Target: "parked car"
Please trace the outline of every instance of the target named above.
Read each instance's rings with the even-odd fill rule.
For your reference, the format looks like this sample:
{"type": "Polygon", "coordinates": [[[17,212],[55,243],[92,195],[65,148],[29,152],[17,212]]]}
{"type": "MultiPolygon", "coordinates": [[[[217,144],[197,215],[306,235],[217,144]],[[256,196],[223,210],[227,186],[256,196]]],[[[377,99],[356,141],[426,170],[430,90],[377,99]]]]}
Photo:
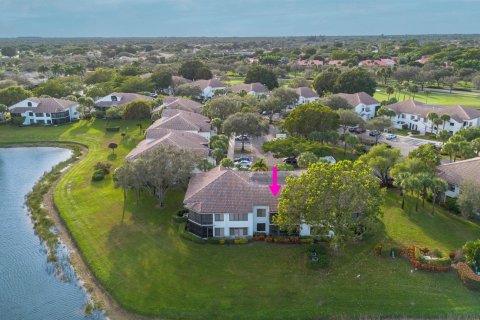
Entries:
{"type": "Polygon", "coordinates": [[[381,134],[381,132],[377,130],[373,130],[369,132],[369,136],[376,137],[376,136],[380,136],[381,134]]]}
{"type": "Polygon", "coordinates": [[[319,159],[320,161],[324,161],[329,163],[334,164],[337,162],[335,158],[332,156],[327,156],[323,157],[320,157],[319,159]]]}
{"type": "Polygon", "coordinates": [[[235,137],[235,140],[238,141],[247,141],[249,140],[247,135],[239,135],[235,137]]]}
{"type": "Polygon", "coordinates": [[[357,128],[358,127],[349,127],[348,130],[351,134],[352,133],[356,132],[357,128]]]}
{"type": "Polygon", "coordinates": [[[251,162],[250,158],[245,156],[244,156],[234,159],[234,163],[238,163],[243,161],[246,162],[251,162]]]}
{"type": "Polygon", "coordinates": [[[356,127],[354,132],[357,134],[360,134],[366,132],[366,129],[358,127],[356,127]]]}
{"type": "Polygon", "coordinates": [[[240,167],[241,168],[250,168],[252,164],[252,162],[247,160],[243,160],[237,163],[240,167]]]}
{"type": "Polygon", "coordinates": [[[298,162],[296,157],[294,156],[289,156],[291,157],[284,158],[283,161],[285,164],[294,165],[292,166],[296,167],[298,166],[298,162]]]}
{"type": "Polygon", "coordinates": [[[390,133],[386,135],[386,139],[389,140],[396,140],[397,138],[398,137],[394,134],[390,133]]]}

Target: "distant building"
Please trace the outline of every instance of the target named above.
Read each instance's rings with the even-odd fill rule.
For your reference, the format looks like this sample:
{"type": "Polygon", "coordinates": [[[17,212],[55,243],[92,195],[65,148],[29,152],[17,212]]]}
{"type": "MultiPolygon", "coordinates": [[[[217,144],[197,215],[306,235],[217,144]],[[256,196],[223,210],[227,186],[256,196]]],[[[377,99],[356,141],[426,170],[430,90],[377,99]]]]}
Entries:
{"type": "Polygon", "coordinates": [[[256,96],[263,95],[268,95],[270,92],[268,88],[264,85],[262,83],[256,82],[257,83],[244,84],[240,84],[232,86],[227,88],[226,91],[238,93],[244,92],[248,94],[256,96]]]}
{"type": "Polygon", "coordinates": [[[78,103],[74,101],[52,98],[41,98],[31,97],[15,104],[8,108],[12,118],[19,117],[25,117],[24,125],[37,124],[54,125],[66,123],[79,119],[79,115],[77,111],[78,103]]]}
{"type": "Polygon", "coordinates": [[[328,63],[328,65],[340,66],[343,65],[344,61],[345,60],[329,60],[328,63]]]}
{"type": "Polygon", "coordinates": [[[161,114],[161,118],[155,121],[146,131],[146,138],[159,138],[155,135],[156,129],[164,129],[188,132],[196,134],[203,137],[208,140],[213,133],[209,118],[199,114],[191,112],[175,109],[164,109],[161,114]]]}
{"type": "Polygon", "coordinates": [[[399,102],[385,107],[396,112],[396,116],[392,118],[392,124],[399,129],[407,129],[417,131],[423,134],[430,132],[435,132],[444,129],[453,134],[466,127],[480,127],[480,110],[470,108],[458,105],[446,107],[448,106],[431,105],[413,100],[407,100],[399,102]],[[440,116],[447,113],[450,117],[450,120],[441,125],[438,129],[428,118],[428,113],[435,113],[440,116]]]}
{"type": "Polygon", "coordinates": [[[185,98],[173,96],[168,96],[163,98],[163,104],[157,108],[152,111],[154,113],[160,111],[164,109],[177,109],[197,113],[201,113],[203,106],[201,103],[185,98]]]}
{"type": "Polygon", "coordinates": [[[325,63],[321,60],[298,60],[297,63],[297,65],[302,66],[321,66],[325,63]]]}
{"type": "Polygon", "coordinates": [[[349,104],[356,112],[359,115],[365,120],[368,120],[375,117],[377,109],[380,107],[380,103],[370,95],[364,92],[361,92],[352,94],[343,93],[339,93],[334,95],[342,98],[346,100],[349,104]]]}
{"type": "Polygon", "coordinates": [[[302,104],[317,101],[319,100],[319,96],[315,91],[308,87],[299,87],[295,89],[296,92],[299,96],[298,103],[296,104],[302,104]]]}
{"type": "Polygon", "coordinates": [[[480,157],[475,158],[441,165],[437,167],[437,176],[448,182],[448,189],[445,193],[445,197],[457,198],[460,192],[460,186],[466,181],[472,181],[480,183],[480,157]]]}
{"type": "Polygon", "coordinates": [[[151,97],[135,93],[122,93],[114,92],[95,101],[95,109],[101,111],[105,111],[111,107],[117,107],[128,103],[134,100],[139,99],[150,100],[154,99],[151,97]]]}
{"type": "Polygon", "coordinates": [[[217,91],[224,91],[227,87],[221,82],[217,79],[213,78],[214,79],[206,80],[198,80],[191,83],[192,85],[197,86],[202,90],[202,97],[205,99],[211,98],[215,95],[217,91]]]}
{"type": "Polygon", "coordinates": [[[361,66],[366,67],[380,66],[391,67],[396,65],[396,64],[395,60],[391,59],[379,59],[377,60],[363,60],[359,62],[358,66],[363,67],[361,66]]]}

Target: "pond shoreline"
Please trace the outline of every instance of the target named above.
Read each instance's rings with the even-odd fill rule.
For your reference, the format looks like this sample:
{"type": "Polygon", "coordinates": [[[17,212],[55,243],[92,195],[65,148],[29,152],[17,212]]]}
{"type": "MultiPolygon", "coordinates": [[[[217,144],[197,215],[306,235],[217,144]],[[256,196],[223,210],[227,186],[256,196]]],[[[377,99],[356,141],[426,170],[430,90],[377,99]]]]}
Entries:
{"type": "MultiPolygon", "coordinates": [[[[121,307],[104,287],[100,283],[90,269],[74,238],[68,229],[55,204],[53,194],[58,183],[73,166],[84,158],[88,153],[88,146],[79,143],[66,141],[45,141],[41,142],[9,143],[7,144],[0,143],[0,148],[31,147],[55,147],[71,149],[73,152],[72,156],[64,162],[53,167],[46,175],[50,175],[60,167],[64,165],[60,170],[60,174],[50,185],[47,192],[43,196],[41,202],[41,207],[47,211],[47,217],[51,220],[57,231],[56,237],[68,248],[70,262],[75,271],[76,275],[92,301],[90,307],[98,307],[105,311],[105,315],[106,319],[127,319],[140,320],[153,319],[131,313],[121,307]],[[75,154],[75,148],[79,148],[80,154],[75,154]]],[[[36,188],[42,181],[45,175],[36,182],[32,190],[36,188]]],[[[44,240],[38,233],[37,227],[34,225],[35,231],[43,242],[44,240]]],[[[32,209],[26,202],[26,204],[30,212],[32,209]]],[[[47,244],[47,248],[50,252],[50,248],[47,244]]]]}

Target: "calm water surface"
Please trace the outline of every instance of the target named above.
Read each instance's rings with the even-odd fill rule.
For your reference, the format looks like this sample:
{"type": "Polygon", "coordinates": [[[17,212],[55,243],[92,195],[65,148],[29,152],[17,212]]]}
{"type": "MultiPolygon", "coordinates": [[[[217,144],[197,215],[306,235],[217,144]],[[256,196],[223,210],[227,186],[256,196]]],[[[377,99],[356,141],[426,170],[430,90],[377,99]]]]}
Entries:
{"type": "Polygon", "coordinates": [[[49,171],[56,164],[67,159],[72,155],[70,150],[58,148],[40,147],[38,148],[0,148],[0,319],[26,319],[70,319],[103,319],[102,312],[96,312],[89,317],[85,317],[83,310],[88,298],[84,290],[78,281],[68,260],[68,252],[63,245],[59,245],[57,257],[60,262],[63,276],[61,281],[54,266],[47,262],[47,256],[45,247],[34,233],[33,226],[24,203],[26,195],[45,171],[49,171]]]}

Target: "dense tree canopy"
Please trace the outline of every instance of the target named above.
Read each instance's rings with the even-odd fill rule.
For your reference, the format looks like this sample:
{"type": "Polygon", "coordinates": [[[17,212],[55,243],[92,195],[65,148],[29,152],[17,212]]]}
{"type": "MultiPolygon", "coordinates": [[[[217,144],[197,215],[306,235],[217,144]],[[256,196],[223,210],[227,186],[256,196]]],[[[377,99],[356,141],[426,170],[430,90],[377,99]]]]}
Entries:
{"type": "Polygon", "coordinates": [[[336,82],[338,78],[338,73],[334,71],[326,71],[319,74],[315,77],[312,85],[316,92],[321,96],[325,95],[327,93],[336,93],[335,88],[336,82]]]}
{"type": "Polygon", "coordinates": [[[348,93],[366,92],[368,94],[373,96],[375,92],[376,88],[376,82],[374,78],[365,70],[360,68],[353,68],[339,75],[335,87],[337,92],[348,93]]]}
{"type": "Polygon", "coordinates": [[[380,207],[382,203],[382,194],[379,189],[378,183],[372,174],[372,170],[362,162],[341,161],[335,164],[320,163],[311,164],[307,171],[298,178],[292,177],[287,178],[287,182],[279,197],[278,212],[274,219],[281,227],[292,231],[296,229],[298,225],[307,224],[311,226],[311,233],[319,235],[329,235],[333,230],[332,244],[336,245],[354,238],[360,238],[372,225],[376,218],[380,213],[380,207]]]}
{"type": "Polygon", "coordinates": [[[322,105],[316,101],[312,103],[307,103],[300,106],[295,109],[285,118],[284,127],[288,132],[305,137],[308,137],[310,133],[317,131],[318,132],[327,132],[338,128],[338,121],[339,117],[337,113],[330,108],[322,105]]]}
{"type": "Polygon", "coordinates": [[[137,99],[130,102],[124,106],[123,114],[123,118],[127,120],[132,119],[139,119],[137,120],[146,119],[150,119],[152,106],[153,105],[152,101],[141,99],[137,99]]]}
{"type": "MultiPolygon", "coordinates": [[[[243,113],[239,112],[229,116],[224,122],[223,126],[223,130],[226,135],[230,135],[234,133],[238,135],[259,136],[263,134],[268,132],[268,125],[261,117],[261,116],[255,113],[243,113]]],[[[242,150],[244,150],[244,140],[242,140],[242,150]]]]}
{"type": "Polygon", "coordinates": [[[384,186],[388,186],[390,183],[389,179],[390,177],[390,172],[396,163],[400,160],[401,156],[399,149],[389,148],[384,144],[373,146],[367,154],[362,155],[359,159],[370,166],[374,171],[375,176],[379,179],[381,184],[384,186]]]}
{"type": "Polygon", "coordinates": [[[172,85],[172,75],[170,72],[166,71],[159,70],[154,72],[153,73],[151,77],[151,81],[156,89],[165,89],[172,85]]]}
{"type": "Polygon", "coordinates": [[[213,75],[211,71],[205,64],[198,60],[189,60],[191,61],[187,61],[182,64],[179,70],[179,74],[185,78],[187,79],[194,80],[207,79],[211,79],[213,75]]]}
{"type": "Polygon", "coordinates": [[[259,82],[265,85],[268,89],[272,90],[280,85],[278,83],[277,77],[274,72],[270,69],[266,67],[258,65],[256,65],[249,68],[246,75],[244,83],[252,83],[259,82]]]}
{"type": "Polygon", "coordinates": [[[0,104],[3,104],[7,106],[12,106],[12,105],[32,96],[32,92],[25,89],[21,86],[12,86],[2,89],[0,89],[0,104]]]}
{"type": "Polygon", "coordinates": [[[218,96],[208,101],[203,110],[204,114],[211,118],[218,118],[224,121],[229,116],[240,111],[242,106],[240,97],[232,95],[227,95],[225,96],[218,96]]]}

